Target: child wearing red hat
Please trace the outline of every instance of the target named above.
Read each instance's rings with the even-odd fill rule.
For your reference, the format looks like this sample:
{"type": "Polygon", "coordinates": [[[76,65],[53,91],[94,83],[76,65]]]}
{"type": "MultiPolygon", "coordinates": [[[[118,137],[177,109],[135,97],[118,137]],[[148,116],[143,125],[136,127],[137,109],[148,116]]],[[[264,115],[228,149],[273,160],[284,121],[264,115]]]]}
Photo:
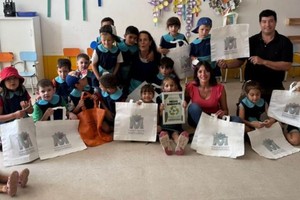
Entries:
{"type": "Polygon", "coordinates": [[[0,123],[5,123],[17,119],[21,118],[26,117],[33,112],[33,108],[31,102],[31,98],[29,94],[23,84],[24,79],[13,66],[6,67],[1,71],[0,78],[0,85],[2,88],[2,92],[0,96],[0,123]]]}

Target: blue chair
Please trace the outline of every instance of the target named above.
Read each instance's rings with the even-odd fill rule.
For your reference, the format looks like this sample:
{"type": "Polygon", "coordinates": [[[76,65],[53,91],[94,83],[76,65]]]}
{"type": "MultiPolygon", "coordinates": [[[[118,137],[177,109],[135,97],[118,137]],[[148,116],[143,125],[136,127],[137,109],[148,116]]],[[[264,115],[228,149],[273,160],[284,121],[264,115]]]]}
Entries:
{"type": "Polygon", "coordinates": [[[20,75],[25,78],[25,79],[30,78],[32,93],[35,94],[34,88],[34,84],[33,82],[35,78],[37,82],[38,80],[38,78],[36,72],[36,68],[38,64],[37,55],[37,53],[33,51],[21,51],[19,55],[20,55],[20,61],[14,64],[15,67],[18,64],[23,64],[23,69],[20,69],[18,70],[20,75]],[[29,70],[28,66],[26,65],[29,65],[29,62],[32,68],[33,66],[34,70],[29,70]]]}

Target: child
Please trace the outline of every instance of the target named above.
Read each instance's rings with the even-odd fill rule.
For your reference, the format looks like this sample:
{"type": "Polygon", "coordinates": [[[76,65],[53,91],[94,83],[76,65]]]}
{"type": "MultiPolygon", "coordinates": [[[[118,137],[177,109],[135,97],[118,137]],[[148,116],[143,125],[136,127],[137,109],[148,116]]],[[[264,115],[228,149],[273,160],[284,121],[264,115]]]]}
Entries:
{"type": "Polygon", "coordinates": [[[244,87],[244,91],[246,96],[240,101],[239,108],[239,116],[245,124],[245,132],[248,132],[253,130],[257,128],[267,127],[267,128],[271,127],[274,122],[275,124],[275,119],[272,118],[262,119],[263,115],[261,114],[266,114],[267,112],[268,106],[267,102],[263,99],[261,97],[261,88],[258,82],[250,80],[245,83],[244,87]]]}
{"type": "MultiPolygon", "coordinates": [[[[105,25],[111,25],[113,28],[113,32],[116,36],[117,35],[115,26],[114,25],[114,21],[113,19],[109,17],[106,17],[101,20],[100,28],[104,26],[105,25]]],[[[101,36],[98,36],[96,39],[97,43],[101,43],[101,36]]]]}
{"type": "Polygon", "coordinates": [[[68,97],[70,92],[70,88],[68,86],[65,81],[67,75],[71,70],[71,61],[68,59],[64,58],[60,58],[57,62],[57,70],[58,76],[53,79],[52,82],[56,90],[56,94],[62,97],[65,101],[66,102],[68,101],[68,97]]]}
{"type": "Polygon", "coordinates": [[[87,109],[95,107],[94,106],[94,100],[98,101],[98,99],[97,95],[93,94],[92,95],[92,99],[87,99],[83,100],[81,96],[90,92],[84,90],[88,84],[87,74],[87,70],[84,70],[80,72],[78,71],[72,71],[67,75],[66,80],[66,81],[68,85],[72,90],[69,96],[68,104],[68,111],[71,112],[70,115],[70,119],[77,119],[75,118],[77,117],[72,114],[78,115],[76,114],[80,113],[84,105],[87,109]]]}
{"type": "Polygon", "coordinates": [[[17,191],[17,189],[18,183],[22,188],[26,187],[26,185],[28,181],[28,177],[30,172],[29,169],[25,168],[20,173],[20,175],[17,171],[13,171],[9,176],[1,174],[0,175],[0,193],[6,193],[12,197],[16,195],[17,191]]]}
{"type": "Polygon", "coordinates": [[[82,71],[86,71],[87,73],[86,78],[87,76],[88,85],[83,89],[86,91],[90,91],[88,92],[93,93],[92,83],[93,73],[92,71],[88,70],[89,66],[91,62],[89,57],[88,55],[84,53],[79,53],[81,54],[77,55],[77,63],[76,61],[77,67],[77,71],[82,72],[82,71]]]}
{"type": "Polygon", "coordinates": [[[216,62],[212,62],[211,59],[211,52],[210,35],[209,33],[212,27],[212,20],[207,17],[203,17],[198,20],[197,25],[197,27],[191,32],[199,34],[198,35],[198,39],[197,37],[191,44],[190,54],[191,58],[192,61],[196,59],[200,60],[201,61],[207,61],[211,66],[214,72],[216,78],[217,77],[221,77],[221,72],[220,68],[216,65],[216,62]]]}
{"type": "MultiPolygon", "coordinates": [[[[172,148],[169,137],[170,138],[171,137],[174,141],[176,145],[175,151],[176,155],[183,155],[184,153],[184,149],[187,144],[189,140],[189,136],[188,132],[184,131],[181,124],[177,124],[167,125],[161,124],[161,128],[162,130],[159,135],[159,139],[162,146],[164,150],[167,155],[171,155],[173,152],[172,153],[172,148]]],[[[165,77],[162,83],[162,92],[176,92],[180,91],[179,86],[175,79],[169,76],[165,77]]],[[[163,106],[161,96],[158,96],[156,101],[158,104],[159,109],[160,117],[161,118],[164,108],[164,104],[163,106]]],[[[182,106],[186,109],[186,103],[184,102],[182,106]]],[[[162,119],[159,120],[162,121],[162,119]]]]}
{"type": "Polygon", "coordinates": [[[123,90],[125,94],[128,94],[128,90],[130,78],[129,77],[129,73],[133,60],[133,55],[137,53],[138,51],[137,40],[139,32],[139,30],[134,26],[128,26],[126,29],[124,37],[125,39],[118,43],[117,45],[120,50],[122,54],[123,59],[123,63],[120,64],[120,68],[119,71],[118,76],[117,76],[119,80],[121,85],[123,86],[123,90]]]}
{"type": "Polygon", "coordinates": [[[63,106],[63,107],[67,107],[67,105],[63,98],[55,93],[55,89],[51,81],[47,79],[43,79],[37,82],[37,94],[39,97],[35,104],[34,105],[34,110],[32,116],[34,122],[39,121],[45,121],[50,120],[50,116],[53,115],[55,120],[64,119],[62,118],[66,116],[62,116],[62,109],[54,110],[52,108],[63,106]]]}
{"type": "MultiPolygon", "coordinates": [[[[0,86],[2,89],[0,96],[0,124],[9,122],[18,119],[26,117],[33,112],[33,108],[31,102],[31,98],[29,94],[23,85],[24,79],[23,77],[19,75],[18,71],[14,67],[10,66],[11,67],[6,67],[2,69],[0,76],[1,77],[0,82],[0,86]]],[[[2,147],[1,136],[0,139],[0,149],[2,152],[2,147]]]]}
{"type": "MultiPolygon", "coordinates": [[[[160,86],[161,84],[162,86],[162,82],[165,77],[169,76],[173,77],[179,87],[179,88],[177,89],[182,90],[180,83],[180,79],[179,78],[175,72],[173,66],[174,68],[174,62],[171,58],[167,57],[162,57],[160,61],[159,70],[159,72],[156,77],[154,81],[154,83],[160,86]]],[[[160,91],[157,92],[160,93],[160,91]]]]}
{"type": "Polygon", "coordinates": [[[160,42],[160,46],[159,44],[158,50],[161,54],[166,55],[169,51],[169,49],[174,48],[178,45],[176,43],[179,41],[180,46],[182,46],[184,40],[187,44],[188,42],[186,38],[183,34],[179,33],[179,31],[181,27],[181,23],[178,17],[170,17],[167,21],[166,23],[168,31],[168,33],[162,36],[160,42]]]}
{"type": "Polygon", "coordinates": [[[154,87],[150,84],[144,84],[146,85],[142,86],[140,93],[141,97],[141,100],[137,102],[150,103],[156,103],[153,100],[153,99],[155,95],[155,91],[154,87]]]}
{"type": "Polygon", "coordinates": [[[99,80],[103,73],[111,73],[115,75],[117,74],[119,69],[120,63],[124,62],[123,61],[122,55],[119,50],[118,47],[113,44],[115,41],[119,42],[119,38],[115,35],[113,33],[112,28],[110,25],[106,25],[100,28],[101,44],[97,45],[99,46],[94,50],[92,57],[92,69],[94,74],[93,83],[93,87],[97,88],[98,86],[99,88],[99,80]]]}
{"type": "Polygon", "coordinates": [[[114,129],[114,120],[116,112],[115,106],[115,102],[123,102],[127,99],[126,98],[122,91],[118,86],[117,77],[112,74],[104,74],[100,79],[100,86],[101,92],[100,90],[101,102],[101,107],[106,110],[105,114],[105,118],[103,122],[102,127],[103,131],[107,133],[112,133],[114,129]]]}
{"type": "MultiPolygon", "coordinates": [[[[287,128],[287,133],[285,133],[285,136],[288,142],[293,145],[297,146],[300,145],[300,127],[295,127],[291,125],[288,125],[287,128]]],[[[295,91],[296,92],[300,92],[300,82],[298,82],[297,85],[298,86],[295,91]]]]}

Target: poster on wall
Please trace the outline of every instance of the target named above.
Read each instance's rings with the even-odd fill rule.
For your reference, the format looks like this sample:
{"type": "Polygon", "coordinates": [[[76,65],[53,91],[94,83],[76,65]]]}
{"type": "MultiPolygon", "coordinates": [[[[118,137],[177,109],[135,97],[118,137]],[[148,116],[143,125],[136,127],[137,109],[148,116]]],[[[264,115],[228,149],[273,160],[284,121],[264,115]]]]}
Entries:
{"type": "Polygon", "coordinates": [[[221,27],[215,28],[211,30],[211,59],[212,61],[216,61],[222,59],[234,59],[244,57],[249,57],[249,24],[234,24],[230,25],[227,25],[223,27],[221,27]]]}

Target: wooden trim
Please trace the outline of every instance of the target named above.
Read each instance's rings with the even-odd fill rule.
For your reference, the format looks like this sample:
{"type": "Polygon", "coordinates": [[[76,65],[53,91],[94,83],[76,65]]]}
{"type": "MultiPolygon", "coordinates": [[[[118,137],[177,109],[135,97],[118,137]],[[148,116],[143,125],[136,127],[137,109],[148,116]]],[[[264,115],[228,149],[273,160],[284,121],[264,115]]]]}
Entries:
{"type": "Polygon", "coordinates": [[[287,18],[286,20],[286,24],[289,25],[300,25],[300,18],[287,18]]]}
{"type": "Polygon", "coordinates": [[[287,36],[291,41],[293,43],[300,43],[300,35],[296,35],[292,36],[287,36]]]}

